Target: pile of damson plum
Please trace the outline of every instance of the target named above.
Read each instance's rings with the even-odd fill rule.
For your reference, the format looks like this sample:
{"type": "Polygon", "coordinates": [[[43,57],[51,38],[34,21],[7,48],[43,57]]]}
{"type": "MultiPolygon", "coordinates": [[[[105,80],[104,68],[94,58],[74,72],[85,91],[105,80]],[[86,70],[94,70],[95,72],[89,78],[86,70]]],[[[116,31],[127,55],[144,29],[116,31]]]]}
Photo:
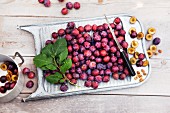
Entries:
{"type": "MultiPolygon", "coordinates": [[[[98,88],[99,83],[104,82],[108,82],[112,76],[115,80],[121,79],[119,80],[124,80],[129,74],[128,70],[121,56],[118,48],[115,42],[107,24],[105,23],[101,25],[90,25],[88,24],[84,26],[79,26],[77,27],[74,22],[69,22],[67,25],[66,29],[59,29],[58,32],[53,32],[51,36],[55,39],[52,41],[46,41],[46,44],[51,43],[56,41],[57,37],[62,37],[66,39],[67,40],[68,52],[68,58],[72,59],[72,67],[66,72],[66,76],[70,81],[71,83],[76,84],[79,79],[85,81],[83,86],[90,87],[91,87],[95,89],[98,88]]],[[[121,23],[121,19],[118,17],[113,20],[114,21],[110,24],[114,32],[116,37],[119,42],[125,50],[126,51],[128,47],[128,43],[125,40],[125,36],[126,32],[123,28],[121,23]]]]}

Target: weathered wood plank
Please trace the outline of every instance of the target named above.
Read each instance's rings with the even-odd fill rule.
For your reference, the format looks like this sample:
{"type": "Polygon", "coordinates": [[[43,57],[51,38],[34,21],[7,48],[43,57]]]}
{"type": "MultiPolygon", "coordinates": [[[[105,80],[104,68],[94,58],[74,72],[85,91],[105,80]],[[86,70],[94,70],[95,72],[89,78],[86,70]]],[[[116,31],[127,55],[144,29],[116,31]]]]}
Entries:
{"type": "MultiPolygon", "coordinates": [[[[170,11],[169,7],[170,2],[166,0],[161,1],[157,0],[156,0],[153,2],[149,2],[146,0],[139,1],[133,0],[132,1],[126,0],[121,0],[117,1],[113,0],[103,0],[103,3],[98,3],[98,0],[82,0],[80,1],[81,5],[81,9],[77,11],[73,9],[73,10],[70,11],[69,15],[63,16],[64,17],[82,17],[80,18],[87,17],[103,15],[104,13],[108,14],[119,13],[125,13],[125,12],[129,13],[133,12],[145,14],[151,14],[155,13],[160,14],[154,9],[159,9],[159,12],[163,13],[162,9],[163,10],[167,12],[170,11]],[[92,11],[96,13],[90,14],[92,13],[88,13],[92,11]]],[[[65,2],[63,3],[57,3],[59,2],[55,0],[51,0],[52,4],[53,5],[49,8],[46,8],[41,4],[38,3],[38,0],[31,0],[27,1],[23,0],[24,1],[14,0],[1,0],[0,5],[0,15],[9,16],[40,16],[57,17],[61,17],[62,15],[60,12],[63,7],[65,7],[65,3],[70,0],[65,0],[65,2]],[[8,6],[8,10],[7,8],[8,6]]],[[[73,2],[77,0],[72,0],[73,2]]],[[[150,18],[153,18],[151,15],[150,18]]]]}
{"type": "Polygon", "coordinates": [[[144,96],[124,96],[104,95],[81,95],[77,96],[72,96],[59,98],[46,100],[40,101],[35,101],[24,103],[20,103],[20,99],[16,99],[13,101],[9,103],[0,104],[0,106],[2,106],[0,110],[0,113],[31,113],[29,112],[38,113],[43,112],[58,113],[102,113],[169,113],[170,111],[170,107],[169,109],[170,103],[170,98],[168,97],[164,97],[144,96]]]}

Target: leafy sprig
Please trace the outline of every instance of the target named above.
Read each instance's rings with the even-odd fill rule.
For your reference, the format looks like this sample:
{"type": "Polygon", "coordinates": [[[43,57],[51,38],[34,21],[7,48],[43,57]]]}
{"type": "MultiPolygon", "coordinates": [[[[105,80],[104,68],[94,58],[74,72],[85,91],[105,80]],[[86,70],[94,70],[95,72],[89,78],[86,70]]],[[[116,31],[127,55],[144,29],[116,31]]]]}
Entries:
{"type": "Polygon", "coordinates": [[[68,54],[67,43],[65,39],[64,38],[60,38],[53,44],[49,44],[47,45],[42,49],[40,54],[36,56],[35,57],[33,60],[35,65],[43,70],[57,70],[59,71],[54,74],[52,74],[46,77],[46,80],[51,83],[53,84],[56,83],[62,83],[66,81],[66,80],[70,83],[71,83],[67,77],[65,75],[66,71],[71,68],[72,64],[72,60],[67,58],[68,54]]]}

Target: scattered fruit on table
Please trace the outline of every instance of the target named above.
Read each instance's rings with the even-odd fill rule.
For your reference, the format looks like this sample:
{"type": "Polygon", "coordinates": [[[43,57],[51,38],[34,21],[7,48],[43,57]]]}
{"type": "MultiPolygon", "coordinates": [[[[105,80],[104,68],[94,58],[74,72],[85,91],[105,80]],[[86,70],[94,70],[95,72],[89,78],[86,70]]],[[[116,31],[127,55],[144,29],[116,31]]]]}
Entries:
{"type": "Polygon", "coordinates": [[[12,90],[14,87],[17,81],[18,77],[18,69],[16,65],[15,64],[15,63],[8,61],[6,61],[0,65],[0,69],[4,71],[6,71],[7,74],[5,75],[1,75],[0,78],[0,82],[4,84],[4,86],[0,86],[0,93],[5,93],[9,90],[12,90]]]}
{"type": "Polygon", "coordinates": [[[49,0],[44,0],[44,6],[46,7],[50,7],[51,5],[51,1],[49,0]]]}
{"type": "Polygon", "coordinates": [[[68,9],[67,8],[63,8],[61,11],[62,14],[64,15],[68,14],[68,9]]]}
{"type": "MultiPolygon", "coordinates": [[[[81,6],[79,2],[75,2],[73,3],[71,2],[67,2],[65,6],[67,7],[63,8],[62,7],[61,13],[64,15],[68,14],[69,10],[73,10],[71,9],[73,8],[77,10],[80,9],[81,6]]],[[[45,7],[50,7],[51,5],[51,1],[49,0],[38,0],[39,3],[44,4],[45,7]]],[[[64,2],[64,0],[57,0],[60,2],[64,2]]]]}
{"type": "Polygon", "coordinates": [[[34,86],[34,82],[31,80],[29,80],[26,84],[27,89],[28,88],[32,88],[34,86]]]}
{"type": "Polygon", "coordinates": [[[160,38],[156,37],[153,41],[154,46],[155,45],[157,45],[161,42],[160,38]]]}
{"type": "MultiPolygon", "coordinates": [[[[31,79],[35,78],[35,76],[36,76],[34,72],[29,69],[30,68],[24,67],[26,68],[23,68],[22,72],[25,76],[26,74],[28,78],[31,79]]],[[[27,88],[31,88],[35,85],[34,84],[32,80],[28,80],[30,81],[27,81],[26,86],[27,88]]]]}

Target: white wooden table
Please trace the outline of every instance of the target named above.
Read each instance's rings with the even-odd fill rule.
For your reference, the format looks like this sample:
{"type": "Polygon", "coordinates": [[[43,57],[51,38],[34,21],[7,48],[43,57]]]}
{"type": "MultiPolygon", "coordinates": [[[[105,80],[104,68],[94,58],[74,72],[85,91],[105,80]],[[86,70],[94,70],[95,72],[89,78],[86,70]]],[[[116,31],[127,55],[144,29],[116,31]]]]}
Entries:
{"type": "MultiPolygon", "coordinates": [[[[16,29],[17,25],[23,25],[41,23],[45,23],[78,18],[84,18],[107,15],[111,14],[124,13],[128,13],[137,17],[143,22],[145,29],[149,27],[154,27],[158,30],[155,36],[161,37],[162,41],[158,49],[163,49],[163,53],[153,57],[151,60],[152,67],[152,71],[150,79],[146,83],[139,87],[134,88],[91,94],[80,95],[64,97],[53,99],[37,101],[33,101],[25,103],[21,103],[20,101],[22,97],[25,97],[36,90],[36,85],[31,89],[24,88],[21,94],[14,100],[12,102],[0,104],[0,113],[28,113],[32,112],[35,113],[39,112],[44,113],[44,112],[57,113],[122,113],[142,113],[146,112],[153,113],[170,113],[170,45],[170,1],[168,0],[105,0],[101,3],[98,3],[98,0],[78,0],[81,4],[81,9],[76,11],[74,10],[70,11],[68,15],[64,16],[60,13],[61,9],[65,7],[65,3],[60,3],[56,0],[51,0],[52,4],[51,8],[46,8],[41,4],[38,3],[37,0],[0,0],[0,53],[12,56],[17,51],[21,53],[24,56],[25,62],[21,68],[28,67],[35,71],[35,67],[33,64],[32,60],[35,55],[34,43],[33,36],[26,32],[16,29]]],[[[29,80],[25,77],[25,82],[29,80]]],[[[34,79],[35,83],[38,80],[34,79]]],[[[65,0],[65,2],[69,1],[69,0],[65,0]]],[[[74,2],[76,0],[70,0],[74,2]]]]}

